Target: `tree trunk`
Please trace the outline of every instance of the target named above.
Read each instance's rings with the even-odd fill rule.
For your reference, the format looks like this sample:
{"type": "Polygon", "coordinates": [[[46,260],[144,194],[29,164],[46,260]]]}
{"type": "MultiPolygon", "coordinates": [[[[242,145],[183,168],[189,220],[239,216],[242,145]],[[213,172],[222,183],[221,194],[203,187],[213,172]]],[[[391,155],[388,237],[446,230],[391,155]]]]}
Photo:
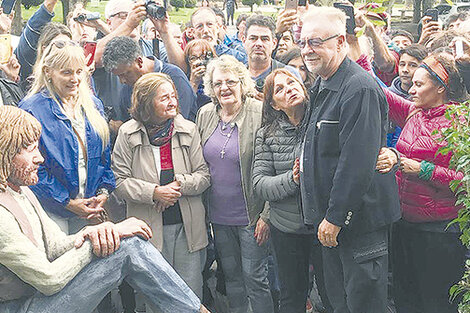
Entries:
{"type": "Polygon", "coordinates": [[[62,4],[63,18],[63,23],[65,24],[66,22],[67,16],[70,10],[70,4],[69,0],[61,0],[62,4]]]}
{"type": "Polygon", "coordinates": [[[17,0],[14,7],[15,15],[12,24],[11,34],[13,35],[20,36],[22,32],[23,27],[22,22],[21,5],[21,1],[17,0]]]}

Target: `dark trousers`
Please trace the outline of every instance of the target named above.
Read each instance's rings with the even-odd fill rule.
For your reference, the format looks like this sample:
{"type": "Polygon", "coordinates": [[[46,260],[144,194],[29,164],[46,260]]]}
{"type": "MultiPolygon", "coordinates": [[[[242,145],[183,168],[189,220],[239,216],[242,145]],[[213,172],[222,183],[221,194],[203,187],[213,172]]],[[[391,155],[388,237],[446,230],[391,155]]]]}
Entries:
{"type": "Polygon", "coordinates": [[[393,226],[392,239],[392,248],[393,288],[397,313],[457,313],[457,301],[449,303],[449,288],[460,280],[464,271],[465,248],[460,242],[458,233],[444,233],[423,231],[397,223],[393,226]]]}
{"type": "Polygon", "coordinates": [[[333,308],[333,313],[379,313],[386,312],[387,304],[387,283],[388,261],[388,228],[382,228],[373,232],[362,234],[353,234],[344,232],[340,233],[339,241],[339,245],[334,248],[323,247],[323,262],[324,266],[325,282],[328,298],[333,308]]]}
{"type": "Polygon", "coordinates": [[[306,309],[306,302],[308,293],[309,281],[309,257],[313,239],[313,235],[307,235],[286,233],[279,230],[275,227],[271,226],[271,237],[278,265],[278,270],[280,285],[280,313],[305,313],[306,309]]]}

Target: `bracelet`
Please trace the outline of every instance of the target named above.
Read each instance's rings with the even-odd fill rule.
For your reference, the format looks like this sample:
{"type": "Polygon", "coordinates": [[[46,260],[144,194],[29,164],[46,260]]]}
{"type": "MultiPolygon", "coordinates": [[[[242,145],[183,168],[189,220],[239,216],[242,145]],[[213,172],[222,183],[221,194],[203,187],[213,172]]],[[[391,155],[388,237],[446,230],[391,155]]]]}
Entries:
{"type": "Polygon", "coordinates": [[[104,188],[101,188],[97,190],[96,194],[97,196],[101,195],[105,195],[105,196],[109,197],[109,193],[108,189],[104,188]]]}
{"type": "Polygon", "coordinates": [[[421,179],[427,181],[431,180],[432,176],[435,167],[436,166],[432,163],[424,160],[420,162],[420,170],[418,176],[421,179]]]}

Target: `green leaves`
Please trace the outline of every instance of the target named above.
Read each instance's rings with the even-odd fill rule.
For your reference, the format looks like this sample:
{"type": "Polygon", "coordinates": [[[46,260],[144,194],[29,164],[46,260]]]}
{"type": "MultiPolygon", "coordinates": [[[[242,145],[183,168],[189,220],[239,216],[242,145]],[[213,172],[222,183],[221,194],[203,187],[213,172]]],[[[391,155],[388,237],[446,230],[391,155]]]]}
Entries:
{"type": "MultiPolygon", "coordinates": [[[[449,165],[456,170],[464,174],[462,179],[450,182],[449,187],[457,196],[456,205],[462,208],[458,211],[458,217],[451,222],[447,227],[457,223],[461,231],[460,241],[468,248],[470,245],[470,111],[468,102],[452,104],[448,106],[445,114],[445,118],[450,121],[450,126],[431,133],[440,137],[435,140],[440,141],[446,145],[439,150],[439,153],[445,155],[452,153],[452,157],[449,165]]],[[[459,312],[470,312],[470,262],[467,261],[465,274],[460,282],[450,288],[450,299],[453,300],[460,296],[462,297],[459,306],[459,312]]]]}

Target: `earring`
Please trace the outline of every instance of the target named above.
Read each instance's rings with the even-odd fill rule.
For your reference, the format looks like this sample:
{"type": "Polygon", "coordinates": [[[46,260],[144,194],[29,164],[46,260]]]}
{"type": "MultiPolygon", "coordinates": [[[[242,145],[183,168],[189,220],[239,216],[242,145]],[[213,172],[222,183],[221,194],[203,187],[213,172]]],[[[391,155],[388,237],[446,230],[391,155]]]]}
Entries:
{"type": "Polygon", "coordinates": [[[48,78],[47,81],[48,83],[52,83],[52,79],[50,78],[48,78]]]}

